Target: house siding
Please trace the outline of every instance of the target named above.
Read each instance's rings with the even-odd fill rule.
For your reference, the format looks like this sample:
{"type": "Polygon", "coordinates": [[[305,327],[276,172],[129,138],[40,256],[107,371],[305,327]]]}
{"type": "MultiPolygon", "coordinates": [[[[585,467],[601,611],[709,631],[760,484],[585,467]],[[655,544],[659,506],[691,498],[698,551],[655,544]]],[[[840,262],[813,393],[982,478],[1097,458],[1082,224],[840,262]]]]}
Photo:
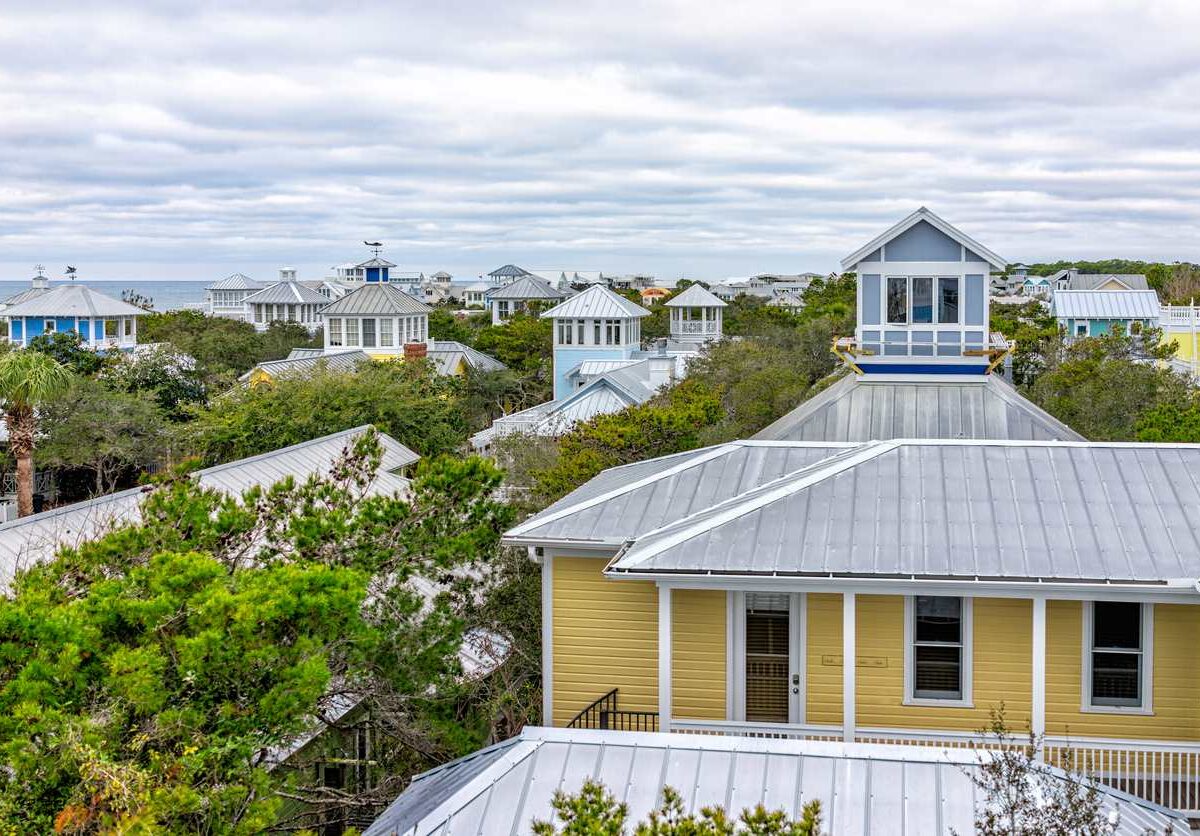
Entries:
{"type": "Polygon", "coordinates": [[[657,588],[653,583],[640,581],[618,582],[604,579],[602,572],[609,558],[555,556],[552,567],[553,726],[565,726],[581,710],[613,687],[619,688],[619,705],[621,709],[657,711],[657,588]]]}
{"type": "Polygon", "coordinates": [[[726,605],[727,593],[719,590],[673,590],[672,598],[672,716],[687,719],[726,720],[726,605]]]}
{"type": "Polygon", "coordinates": [[[1083,651],[1082,620],[1082,603],[1073,601],[1049,601],[1047,608],[1047,734],[1059,735],[1168,740],[1195,740],[1200,738],[1200,668],[1195,664],[1197,644],[1200,640],[1200,608],[1193,605],[1155,604],[1154,609],[1152,715],[1099,713],[1081,711],[1081,688],[1083,651]]]}
{"type": "Polygon", "coordinates": [[[842,721],[842,667],[840,661],[842,650],[842,595],[810,592],[807,598],[807,660],[806,719],[809,723],[839,725],[842,721]]]}

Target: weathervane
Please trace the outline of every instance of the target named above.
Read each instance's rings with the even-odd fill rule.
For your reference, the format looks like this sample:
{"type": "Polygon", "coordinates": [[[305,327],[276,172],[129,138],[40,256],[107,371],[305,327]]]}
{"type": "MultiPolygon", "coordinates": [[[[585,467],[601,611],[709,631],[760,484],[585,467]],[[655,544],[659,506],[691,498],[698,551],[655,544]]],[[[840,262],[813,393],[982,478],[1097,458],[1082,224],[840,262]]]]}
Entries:
{"type": "Polygon", "coordinates": [[[75,280],[77,271],[76,267],[68,265],[65,271],[67,278],[73,281],[75,280]]]}
{"type": "Polygon", "coordinates": [[[39,278],[44,277],[45,266],[42,264],[36,264],[35,269],[39,278]]]}
{"type": "Polygon", "coordinates": [[[370,248],[375,258],[378,258],[383,247],[382,242],[372,242],[364,241],[363,243],[370,248]]]}

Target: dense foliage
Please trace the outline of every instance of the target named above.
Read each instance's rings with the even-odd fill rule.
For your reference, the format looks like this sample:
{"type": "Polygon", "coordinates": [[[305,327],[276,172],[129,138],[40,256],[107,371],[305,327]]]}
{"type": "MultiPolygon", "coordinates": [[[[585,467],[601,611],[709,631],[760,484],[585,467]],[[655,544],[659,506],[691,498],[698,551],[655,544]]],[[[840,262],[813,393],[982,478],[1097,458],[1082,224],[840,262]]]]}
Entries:
{"type": "Polygon", "coordinates": [[[292,348],[324,345],[321,334],[311,335],[297,322],[272,322],[265,331],[259,332],[249,323],[228,318],[207,316],[197,311],[173,311],[164,313],[153,313],[141,318],[138,327],[138,343],[166,343],[195,359],[201,376],[210,383],[222,380],[226,382],[263,361],[286,357],[292,348]]]}

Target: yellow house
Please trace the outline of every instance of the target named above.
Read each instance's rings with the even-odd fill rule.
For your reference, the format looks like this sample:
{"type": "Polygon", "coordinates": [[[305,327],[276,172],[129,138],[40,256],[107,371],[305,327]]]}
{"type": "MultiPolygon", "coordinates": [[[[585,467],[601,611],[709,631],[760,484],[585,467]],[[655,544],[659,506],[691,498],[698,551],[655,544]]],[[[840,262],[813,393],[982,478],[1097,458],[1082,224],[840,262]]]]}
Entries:
{"type": "Polygon", "coordinates": [[[542,567],[544,724],[558,726],[962,747],[978,744],[993,712],[1003,708],[1010,729],[1042,736],[1048,760],[1066,758],[1118,788],[1200,817],[1200,478],[1200,445],[1089,443],[994,376],[1008,344],[988,331],[987,275],[1007,266],[1003,259],[923,207],[842,261],[859,279],[856,331],[836,344],[852,372],[763,431],[759,437],[610,469],[504,535],[506,544],[526,548],[542,567]]]}

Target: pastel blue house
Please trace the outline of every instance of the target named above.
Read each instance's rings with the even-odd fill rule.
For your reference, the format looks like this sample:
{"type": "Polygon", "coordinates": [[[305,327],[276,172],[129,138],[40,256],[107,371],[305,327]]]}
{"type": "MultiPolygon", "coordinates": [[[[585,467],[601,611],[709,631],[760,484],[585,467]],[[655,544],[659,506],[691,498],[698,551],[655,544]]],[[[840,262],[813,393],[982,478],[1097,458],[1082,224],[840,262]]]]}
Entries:
{"type": "Polygon", "coordinates": [[[136,345],[137,319],[149,313],[143,309],[100,293],[80,284],[64,284],[7,307],[1,315],[7,320],[9,329],[8,342],[25,347],[31,339],[44,334],[71,331],[80,335],[86,347],[98,350],[130,350],[136,345]]]}
{"type": "Polygon", "coordinates": [[[1054,293],[1051,305],[1051,311],[1068,338],[1092,337],[1110,334],[1117,326],[1126,334],[1139,332],[1146,327],[1157,327],[1160,314],[1160,304],[1155,290],[1059,290],[1054,293]]]}
{"type": "Polygon", "coordinates": [[[572,372],[585,361],[628,361],[640,348],[641,338],[640,319],[651,314],[646,309],[600,285],[594,286],[541,314],[554,321],[554,396],[556,400],[569,396],[576,388],[571,378],[572,372]]]}
{"type": "Polygon", "coordinates": [[[1003,272],[1008,262],[925,208],[921,208],[841,261],[843,269],[858,275],[857,324],[855,338],[839,341],[838,350],[852,357],[856,370],[866,374],[899,374],[986,375],[1000,347],[992,345],[988,329],[988,283],[990,271],[1003,272]]]}

